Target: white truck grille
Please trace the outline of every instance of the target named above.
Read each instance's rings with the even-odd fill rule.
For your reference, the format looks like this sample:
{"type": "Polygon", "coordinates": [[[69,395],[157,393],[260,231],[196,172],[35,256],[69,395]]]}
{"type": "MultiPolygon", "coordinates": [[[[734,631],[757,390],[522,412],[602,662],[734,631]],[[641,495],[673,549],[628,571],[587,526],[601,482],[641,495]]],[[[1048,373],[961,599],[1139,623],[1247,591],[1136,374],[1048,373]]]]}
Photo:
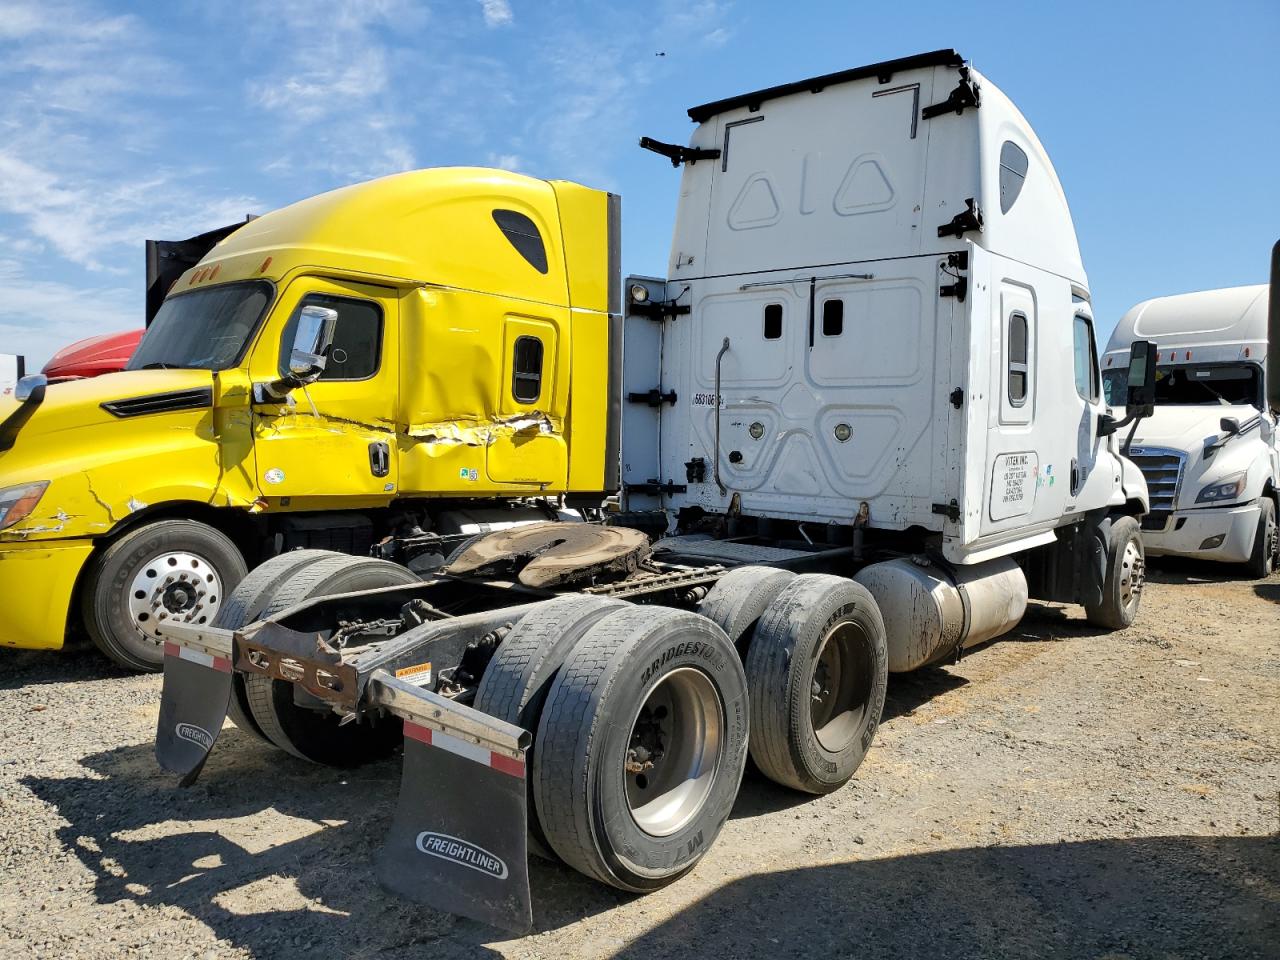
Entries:
{"type": "Polygon", "coordinates": [[[1147,482],[1150,504],[1150,510],[1141,523],[1144,530],[1163,530],[1175,506],[1186,457],[1184,452],[1170,449],[1151,447],[1132,447],[1129,453],[1130,459],[1139,467],[1147,482]]]}

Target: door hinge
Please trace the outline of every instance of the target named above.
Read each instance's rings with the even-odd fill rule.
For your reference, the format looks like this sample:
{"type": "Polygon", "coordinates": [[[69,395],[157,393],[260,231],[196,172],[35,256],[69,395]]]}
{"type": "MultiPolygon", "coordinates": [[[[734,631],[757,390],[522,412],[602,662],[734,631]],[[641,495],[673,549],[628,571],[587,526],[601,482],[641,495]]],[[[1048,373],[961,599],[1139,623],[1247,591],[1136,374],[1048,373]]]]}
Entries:
{"type": "Polygon", "coordinates": [[[968,278],[959,272],[968,268],[968,251],[953,251],[947,255],[947,259],[942,269],[945,274],[954,278],[954,283],[942,285],[939,289],[939,297],[954,297],[960,302],[964,302],[967,295],[968,278]]]}
{"type": "Polygon", "coordinates": [[[674,406],[677,401],[677,395],[675,391],[661,392],[660,388],[653,388],[646,392],[630,392],[627,397],[628,402],[646,404],[652,407],[660,407],[664,402],[674,406]]]}
{"type": "Polygon", "coordinates": [[[962,65],[959,69],[960,81],[944,101],[924,107],[921,114],[922,118],[928,120],[954,111],[958,115],[962,114],[965,108],[971,107],[977,109],[980,105],[980,86],[969,77],[969,68],[962,65]]]}
{"type": "Polygon", "coordinates": [[[931,510],[933,514],[945,515],[948,520],[952,522],[958,522],[961,517],[960,509],[957,500],[953,499],[948,504],[932,504],[931,510]]]}
{"type": "Polygon", "coordinates": [[[721,157],[721,150],[717,148],[696,148],[663,142],[647,137],[642,137],[639,142],[640,147],[668,158],[671,162],[673,167],[678,167],[684,163],[695,163],[700,159],[717,159],[721,157]]]}
{"type": "Polygon", "coordinates": [[[950,402],[954,408],[959,409],[962,407],[964,400],[964,389],[956,387],[950,394],[950,402]]]}
{"type": "Polygon", "coordinates": [[[633,315],[645,316],[652,320],[660,322],[673,317],[691,313],[691,305],[683,304],[678,304],[673,301],[650,301],[642,303],[629,303],[628,312],[633,315]]]}
{"type": "Polygon", "coordinates": [[[656,480],[652,480],[642,483],[624,483],[624,487],[627,492],[644,495],[654,495],[669,496],[675,493],[683,493],[687,491],[687,486],[683,484],[676,484],[670,481],[663,483],[656,480]]]}
{"type": "Polygon", "coordinates": [[[369,443],[369,459],[371,472],[374,477],[381,478],[385,477],[389,474],[390,464],[390,452],[388,443],[379,441],[369,443]]]}
{"type": "Polygon", "coordinates": [[[974,231],[982,233],[984,221],[980,207],[977,206],[975,198],[965,199],[966,209],[957,215],[948,223],[937,228],[938,237],[954,236],[959,239],[967,232],[974,231]]]}

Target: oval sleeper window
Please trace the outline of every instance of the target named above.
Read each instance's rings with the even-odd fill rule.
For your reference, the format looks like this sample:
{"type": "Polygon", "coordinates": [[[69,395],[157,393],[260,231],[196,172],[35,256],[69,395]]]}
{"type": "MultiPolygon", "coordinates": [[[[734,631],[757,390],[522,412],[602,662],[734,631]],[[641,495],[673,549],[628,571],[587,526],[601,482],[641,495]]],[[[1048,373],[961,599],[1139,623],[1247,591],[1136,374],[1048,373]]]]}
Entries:
{"type": "Polygon", "coordinates": [[[1024,151],[1011,141],[1005,141],[1002,146],[1000,156],[999,186],[1002,213],[1007,213],[1017,199],[1024,184],[1028,168],[1028,158],[1024,151]]]}
{"type": "Polygon", "coordinates": [[[516,211],[501,209],[495,209],[492,214],[494,220],[506,238],[529,264],[544,275],[548,272],[548,261],[545,246],[537,227],[529,217],[516,211]]]}

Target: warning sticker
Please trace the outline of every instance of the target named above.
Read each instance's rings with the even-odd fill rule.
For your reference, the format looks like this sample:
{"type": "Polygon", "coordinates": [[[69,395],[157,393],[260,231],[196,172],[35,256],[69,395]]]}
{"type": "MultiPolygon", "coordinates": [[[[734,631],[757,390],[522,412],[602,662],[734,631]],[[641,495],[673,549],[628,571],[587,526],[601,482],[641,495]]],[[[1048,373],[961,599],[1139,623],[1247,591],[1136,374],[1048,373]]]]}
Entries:
{"type": "Polygon", "coordinates": [[[1031,512],[1034,502],[1039,470],[1037,453],[1031,452],[1017,452],[997,456],[993,468],[990,505],[990,518],[996,521],[1027,515],[1031,512]]]}
{"type": "Polygon", "coordinates": [[[425,663],[401,668],[395,671],[396,677],[418,686],[425,686],[431,684],[432,672],[432,662],[425,663]]]}

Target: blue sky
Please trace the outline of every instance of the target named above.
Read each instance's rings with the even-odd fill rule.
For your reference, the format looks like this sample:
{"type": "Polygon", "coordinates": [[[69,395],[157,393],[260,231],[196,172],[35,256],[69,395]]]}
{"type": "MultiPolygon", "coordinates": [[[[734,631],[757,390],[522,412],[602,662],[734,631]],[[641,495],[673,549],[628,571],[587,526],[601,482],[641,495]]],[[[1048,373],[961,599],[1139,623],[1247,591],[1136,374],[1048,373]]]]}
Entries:
{"type": "Polygon", "coordinates": [[[1148,296],[1265,280],[1270,247],[1280,235],[1280,2],[1010,3],[759,2],[720,0],[584,3],[565,0],[274,0],[216,3],[115,3],[104,0],[0,0],[0,352],[24,352],[33,368],[72,339],[142,324],[144,238],[181,238],[350,182],[417,166],[495,164],[539,176],[574,179],[623,194],[625,265],[630,272],[665,274],[678,177],[666,161],[635,147],[641,134],[683,143],[692,128],[684,112],[690,105],[761,87],[938,47],[955,47],[1009,94],[1035,126],[1057,167],[1071,205],[1104,334],[1129,305],[1148,296]]]}

